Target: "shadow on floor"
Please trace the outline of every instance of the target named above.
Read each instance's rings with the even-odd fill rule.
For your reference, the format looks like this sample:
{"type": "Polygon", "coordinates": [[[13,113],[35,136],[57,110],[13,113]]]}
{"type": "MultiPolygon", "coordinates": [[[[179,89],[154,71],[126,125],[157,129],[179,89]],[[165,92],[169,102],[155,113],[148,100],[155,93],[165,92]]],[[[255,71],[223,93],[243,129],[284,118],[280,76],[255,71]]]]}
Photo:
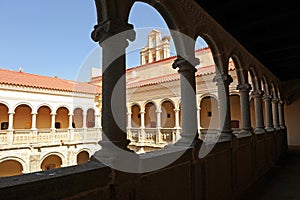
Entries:
{"type": "Polygon", "coordinates": [[[300,148],[289,148],[286,157],[280,159],[278,163],[264,176],[255,184],[244,193],[239,200],[296,200],[300,200],[300,148]]]}

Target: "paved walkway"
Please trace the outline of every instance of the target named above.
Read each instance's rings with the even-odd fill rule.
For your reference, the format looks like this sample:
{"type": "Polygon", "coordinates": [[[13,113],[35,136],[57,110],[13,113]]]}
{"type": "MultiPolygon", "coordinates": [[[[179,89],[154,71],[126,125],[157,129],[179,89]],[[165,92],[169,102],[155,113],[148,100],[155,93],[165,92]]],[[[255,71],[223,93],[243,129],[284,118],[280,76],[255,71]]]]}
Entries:
{"type": "Polygon", "coordinates": [[[280,160],[270,171],[253,186],[242,196],[241,200],[296,200],[300,200],[300,149],[289,149],[285,158],[280,160]]]}

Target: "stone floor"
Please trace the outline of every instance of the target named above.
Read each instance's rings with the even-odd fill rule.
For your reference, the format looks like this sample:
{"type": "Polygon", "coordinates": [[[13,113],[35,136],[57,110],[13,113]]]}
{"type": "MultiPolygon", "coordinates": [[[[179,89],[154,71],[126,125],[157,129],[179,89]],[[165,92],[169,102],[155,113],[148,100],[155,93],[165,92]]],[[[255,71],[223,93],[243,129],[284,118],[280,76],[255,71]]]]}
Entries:
{"type": "Polygon", "coordinates": [[[284,159],[282,159],[263,177],[254,185],[247,191],[243,194],[240,200],[294,200],[300,200],[300,148],[289,148],[287,155],[284,159]]]}

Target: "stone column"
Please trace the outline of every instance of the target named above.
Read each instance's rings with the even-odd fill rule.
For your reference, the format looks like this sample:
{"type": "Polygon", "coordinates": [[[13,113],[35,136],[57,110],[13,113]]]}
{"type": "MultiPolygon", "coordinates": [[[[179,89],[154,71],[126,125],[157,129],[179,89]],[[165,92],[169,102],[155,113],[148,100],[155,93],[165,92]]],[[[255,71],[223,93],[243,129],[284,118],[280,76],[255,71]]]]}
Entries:
{"type": "Polygon", "coordinates": [[[37,113],[32,113],[32,119],[31,132],[32,136],[31,137],[31,141],[32,143],[36,143],[37,141],[38,136],[38,132],[36,127],[36,123],[37,113]]]}
{"type": "Polygon", "coordinates": [[[252,129],[251,124],[250,106],[249,99],[249,93],[251,89],[251,88],[250,84],[246,83],[242,84],[240,84],[237,86],[237,90],[239,90],[240,96],[241,117],[241,133],[244,134],[250,134],[252,129]]]}
{"type": "Polygon", "coordinates": [[[219,104],[219,108],[220,126],[221,138],[219,139],[231,139],[232,135],[231,124],[230,103],[229,92],[229,86],[233,81],[232,77],[230,75],[226,74],[218,74],[214,77],[213,81],[216,82],[218,92],[219,104]]]}
{"type": "Polygon", "coordinates": [[[32,113],[32,124],[31,128],[32,130],[36,130],[36,121],[37,113],[32,113]]]}
{"type": "Polygon", "coordinates": [[[286,127],[285,123],[284,110],[284,103],[283,101],[279,101],[278,105],[279,117],[279,124],[281,129],[285,129],[286,127]]]}
{"type": "Polygon", "coordinates": [[[127,138],[128,140],[132,140],[131,127],[132,129],[132,117],[131,119],[132,112],[130,111],[128,112],[127,113],[127,138]]]}
{"type": "Polygon", "coordinates": [[[255,113],[256,125],[254,132],[257,134],[266,132],[265,131],[264,126],[263,110],[262,103],[262,91],[253,91],[251,95],[254,100],[255,113]]]}
{"type": "Polygon", "coordinates": [[[156,112],[157,116],[156,131],[156,142],[157,144],[161,142],[162,140],[161,141],[162,137],[161,139],[162,135],[160,130],[161,128],[161,112],[162,114],[161,108],[157,108],[156,112]]]}
{"type": "Polygon", "coordinates": [[[14,118],[14,114],[16,113],[7,113],[9,114],[9,118],[8,131],[8,143],[10,146],[13,142],[13,134],[14,130],[13,128],[14,118]]]}
{"type": "Polygon", "coordinates": [[[74,140],[74,128],[72,126],[72,122],[73,114],[69,114],[69,129],[68,127],[69,131],[69,140],[72,141],[74,140]]]}
{"type": "Polygon", "coordinates": [[[56,128],[55,127],[55,119],[56,113],[52,113],[51,116],[51,131],[54,132],[55,132],[56,128]]]}
{"type": "Polygon", "coordinates": [[[132,112],[127,112],[127,127],[128,129],[132,128],[132,117],[131,119],[132,112]]]}
{"type": "Polygon", "coordinates": [[[199,133],[200,134],[201,125],[200,120],[201,122],[201,108],[199,107],[197,107],[197,125],[199,133]]]}
{"type": "Polygon", "coordinates": [[[278,104],[278,100],[277,98],[273,98],[272,101],[272,107],[273,119],[274,127],[277,131],[278,130],[280,129],[279,120],[278,104]]]}
{"type": "Polygon", "coordinates": [[[268,132],[273,131],[274,131],[273,121],[272,116],[272,111],[271,98],[273,98],[269,95],[265,95],[264,94],[263,99],[265,106],[266,123],[266,127],[265,127],[268,132]]]}
{"type": "Polygon", "coordinates": [[[85,111],[83,111],[83,124],[82,128],[86,129],[87,128],[86,124],[88,123],[86,123],[87,119],[86,121],[87,116],[87,112],[85,111]]]}
{"type": "Polygon", "coordinates": [[[180,110],[179,108],[175,108],[174,110],[175,114],[175,127],[173,128],[176,128],[176,137],[175,141],[178,141],[180,138],[180,125],[179,118],[180,118],[179,114],[180,110]]]}
{"type": "Polygon", "coordinates": [[[182,121],[182,132],[180,140],[175,144],[187,146],[192,146],[196,145],[196,141],[199,136],[197,128],[197,112],[196,93],[195,72],[197,71],[195,67],[199,64],[199,59],[195,58],[190,59],[186,60],[185,58],[179,58],[174,61],[173,66],[174,69],[179,68],[178,72],[179,72],[180,76],[181,96],[182,121]]]}
{"type": "Polygon", "coordinates": [[[102,22],[94,27],[95,28],[92,34],[92,39],[100,44],[102,48],[102,122],[103,137],[100,143],[102,147],[101,151],[107,153],[101,157],[112,157],[109,155],[116,153],[110,150],[115,147],[112,144],[124,150],[128,150],[127,146],[131,141],[127,140],[126,131],[126,54],[126,49],[128,45],[128,40],[134,41],[135,37],[135,33],[133,29],[133,26],[124,22],[116,16],[114,16],[102,22]]]}

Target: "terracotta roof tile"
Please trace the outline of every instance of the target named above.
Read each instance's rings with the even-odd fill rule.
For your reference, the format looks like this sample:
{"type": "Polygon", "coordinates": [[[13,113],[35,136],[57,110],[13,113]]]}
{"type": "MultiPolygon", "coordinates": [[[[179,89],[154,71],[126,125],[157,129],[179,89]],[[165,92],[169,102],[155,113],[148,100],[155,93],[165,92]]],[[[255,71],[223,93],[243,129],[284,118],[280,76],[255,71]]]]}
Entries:
{"type": "Polygon", "coordinates": [[[0,69],[0,83],[3,84],[14,85],[31,87],[38,88],[57,90],[63,91],[78,92],[95,94],[100,92],[98,91],[102,90],[98,86],[83,82],[78,82],[51,77],[21,72],[13,71],[12,70],[0,69]]]}

